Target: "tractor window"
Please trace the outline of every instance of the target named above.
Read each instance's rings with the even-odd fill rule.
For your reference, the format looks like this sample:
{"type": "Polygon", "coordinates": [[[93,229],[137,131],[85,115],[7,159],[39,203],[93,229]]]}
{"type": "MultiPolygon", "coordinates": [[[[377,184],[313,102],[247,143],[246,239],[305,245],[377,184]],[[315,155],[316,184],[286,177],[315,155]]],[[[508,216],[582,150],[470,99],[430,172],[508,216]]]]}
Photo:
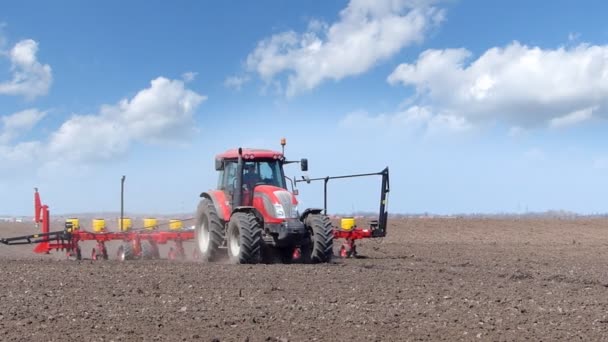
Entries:
{"type": "Polygon", "coordinates": [[[224,189],[224,176],[225,172],[226,171],[222,170],[220,171],[219,172],[219,176],[218,180],[217,189],[224,189]]]}
{"type": "Polygon", "coordinates": [[[272,183],[274,183],[273,170],[270,164],[265,162],[261,162],[259,166],[260,171],[260,175],[263,180],[271,180],[272,183]]]}
{"type": "Polygon", "coordinates": [[[224,170],[222,173],[222,179],[219,181],[222,183],[220,189],[231,189],[231,188],[235,183],[237,167],[237,163],[235,162],[226,162],[225,165],[224,170]]]}
{"type": "MultiPolygon", "coordinates": [[[[250,188],[257,184],[263,184],[276,186],[286,189],[286,185],[282,171],[282,166],[280,162],[276,160],[257,160],[255,161],[244,161],[243,168],[243,184],[249,188],[250,188]]],[[[226,190],[235,190],[231,188],[236,185],[237,161],[226,161],[224,165],[224,170],[220,172],[220,177],[218,181],[219,185],[219,189],[226,190]]]]}
{"type": "Polygon", "coordinates": [[[259,170],[261,179],[263,183],[283,188],[287,188],[286,187],[283,175],[281,171],[281,165],[279,161],[273,160],[271,161],[263,161],[258,163],[259,170]]]}

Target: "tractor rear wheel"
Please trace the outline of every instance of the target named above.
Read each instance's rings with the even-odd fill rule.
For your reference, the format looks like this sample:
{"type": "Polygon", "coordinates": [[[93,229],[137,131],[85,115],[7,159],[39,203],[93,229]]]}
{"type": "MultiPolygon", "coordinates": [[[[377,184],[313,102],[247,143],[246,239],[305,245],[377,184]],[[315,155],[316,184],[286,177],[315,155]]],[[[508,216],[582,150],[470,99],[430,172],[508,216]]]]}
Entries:
{"type": "Polygon", "coordinates": [[[227,232],[228,254],[231,262],[237,264],[253,264],[261,262],[262,242],[262,229],[256,218],[253,214],[239,212],[234,214],[230,220],[227,232]]]}
{"type": "Polygon", "coordinates": [[[326,263],[331,261],[333,254],[333,229],[331,225],[331,222],[327,216],[318,214],[311,214],[306,217],[305,223],[310,235],[310,243],[302,249],[302,256],[305,263],[326,263]]]}
{"type": "Polygon", "coordinates": [[[203,260],[211,262],[217,260],[220,252],[219,247],[222,243],[224,239],[224,231],[212,200],[205,198],[199,203],[197,210],[195,235],[196,245],[203,259],[203,260]]]}

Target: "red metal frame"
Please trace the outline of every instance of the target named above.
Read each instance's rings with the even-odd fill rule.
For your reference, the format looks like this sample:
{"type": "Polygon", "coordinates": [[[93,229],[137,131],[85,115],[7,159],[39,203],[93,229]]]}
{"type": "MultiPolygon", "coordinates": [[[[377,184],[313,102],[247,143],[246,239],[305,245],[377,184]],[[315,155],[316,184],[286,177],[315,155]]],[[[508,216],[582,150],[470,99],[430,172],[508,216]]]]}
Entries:
{"type": "MultiPolygon", "coordinates": [[[[50,232],[50,212],[48,206],[42,204],[39,192],[35,189],[34,199],[35,213],[35,223],[41,227],[41,234],[35,234],[29,237],[39,239],[34,251],[36,253],[47,254],[51,251],[66,251],[68,257],[76,255],[80,259],[79,241],[96,241],[98,245],[92,250],[91,258],[96,261],[101,254],[103,259],[107,259],[107,250],[105,243],[109,241],[121,241],[133,243],[135,255],[141,254],[141,247],[140,242],[144,240],[149,241],[157,248],[156,244],[165,244],[172,241],[176,244],[170,248],[168,259],[182,259],[186,257],[183,245],[183,241],[195,239],[195,231],[158,231],[138,230],[123,232],[90,232],[82,230],[76,230],[68,234],[54,234],[55,232],[50,232]]],[[[333,231],[334,239],[341,239],[345,240],[340,249],[340,257],[347,257],[356,256],[356,240],[376,237],[372,228],[365,228],[355,227],[351,230],[343,230],[335,227],[333,231]]],[[[294,259],[298,259],[300,255],[299,249],[294,249],[294,259]]],[[[193,258],[198,258],[196,249],[193,258]]]]}
{"type": "MultiPolygon", "coordinates": [[[[261,149],[256,149],[242,148],[243,159],[263,159],[267,158],[272,159],[279,159],[284,156],[282,152],[275,151],[271,150],[261,149]]],[[[216,155],[216,159],[221,159],[219,160],[228,159],[237,159],[239,155],[238,153],[238,149],[230,149],[220,154],[216,155]]]]}
{"type": "Polygon", "coordinates": [[[341,245],[339,255],[344,258],[346,258],[357,255],[356,246],[356,240],[364,239],[369,238],[373,238],[372,229],[368,228],[360,228],[356,227],[349,231],[338,229],[334,229],[334,239],[343,239],[346,241],[341,245]]]}
{"type": "MultiPolygon", "coordinates": [[[[79,244],[80,241],[96,241],[98,246],[92,250],[92,259],[97,259],[98,252],[107,256],[107,250],[104,242],[118,240],[135,242],[137,254],[141,251],[140,245],[140,240],[146,240],[156,244],[164,244],[174,240],[176,252],[171,256],[178,257],[185,256],[183,245],[183,241],[194,239],[194,231],[138,231],[116,232],[103,232],[97,233],[79,230],[76,230],[68,234],[68,239],[50,238],[46,234],[50,234],[50,212],[48,206],[42,204],[39,193],[36,187],[34,196],[35,216],[35,223],[42,226],[40,235],[43,240],[38,243],[34,249],[34,253],[47,254],[51,251],[67,251],[67,256],[73,256],[80,253],[79,244]]],[[[32,237],[38,238],[37,234],[32,237]]]]}

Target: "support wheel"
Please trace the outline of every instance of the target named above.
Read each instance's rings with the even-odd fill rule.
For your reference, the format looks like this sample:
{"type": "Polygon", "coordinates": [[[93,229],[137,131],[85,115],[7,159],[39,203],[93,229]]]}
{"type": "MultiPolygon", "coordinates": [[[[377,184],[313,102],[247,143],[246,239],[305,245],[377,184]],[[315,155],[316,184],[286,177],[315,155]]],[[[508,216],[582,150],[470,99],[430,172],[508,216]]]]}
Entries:
{"type": "Polygon", "coordinates": [[[234,214],[230,220],[227,233],[228,253],[230,261],[235,264],[253,264],[261,262],[262,238],[262,229],[253,214],[240,212],[234,214]]]}
{"type": "Polygon", "coordinates": [[[176,253],[172,246],[168,253],[168,259],[171,260],[175,260],[176,256],[176,253]]]}
{"type": "Polygon", "coordinates": [[[104,244],[103,247],[101,250],[103,260],[107,260],[109,259],[108,254],[107,248],[106,248],[104,244]]]}
{"type": "Polygon", "coordinates": [[[119,247],[118,252],[118,259],[122,261],[130,260],[134,259],[134,251],[133,246],[130,241],[126,241],[119,247]]]}
{"type": "Polygon", "coordinates": [[[219,247],[222,243],[224,239],[224,231],[214,205],[212,201],[206,198],[204,198],[199,204],[197,211],[197,220],[195,228],[195,235],[196,247],[200,253],[201,258],[206,261],[212,262],[217,260],[220,252],[219,247]]]}
{"type": "Polygon", "coordinates": [[[149,241],[141,241],[142,257],[144,259],[157,259],[161,256],[159,256],[158,246],[155,244],[149,241]]]}
{"type": "Polygon", "coordinates": [[[305,223],[310,235],[310,242],[307,246],[303,248],[302,256],[305,263],[326,263],[331,261],[333,254],[333,229],[331,225],[331,222],[327,216],[319,214],[311,214],[306,217],[305,223]]]}

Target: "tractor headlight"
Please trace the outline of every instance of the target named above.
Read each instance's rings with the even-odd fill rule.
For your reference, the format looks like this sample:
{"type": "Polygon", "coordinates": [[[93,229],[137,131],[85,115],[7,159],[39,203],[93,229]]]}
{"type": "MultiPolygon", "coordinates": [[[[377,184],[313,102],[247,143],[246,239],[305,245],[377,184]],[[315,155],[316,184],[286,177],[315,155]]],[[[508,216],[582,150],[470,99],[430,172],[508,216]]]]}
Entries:
{"type": "Polygon", "coordinates": [[[275,214],[275,216],[276,218],[285,219],[286,217],[285,213],[284,208],[281,204],[274,204],[275,214]]]}
{"type": "Polygon", "coordinates": [[[299,216],[299,212],[298,207],[299,206],[295,205],[292,207],[291,218],[298,218],[299,216]]]}

